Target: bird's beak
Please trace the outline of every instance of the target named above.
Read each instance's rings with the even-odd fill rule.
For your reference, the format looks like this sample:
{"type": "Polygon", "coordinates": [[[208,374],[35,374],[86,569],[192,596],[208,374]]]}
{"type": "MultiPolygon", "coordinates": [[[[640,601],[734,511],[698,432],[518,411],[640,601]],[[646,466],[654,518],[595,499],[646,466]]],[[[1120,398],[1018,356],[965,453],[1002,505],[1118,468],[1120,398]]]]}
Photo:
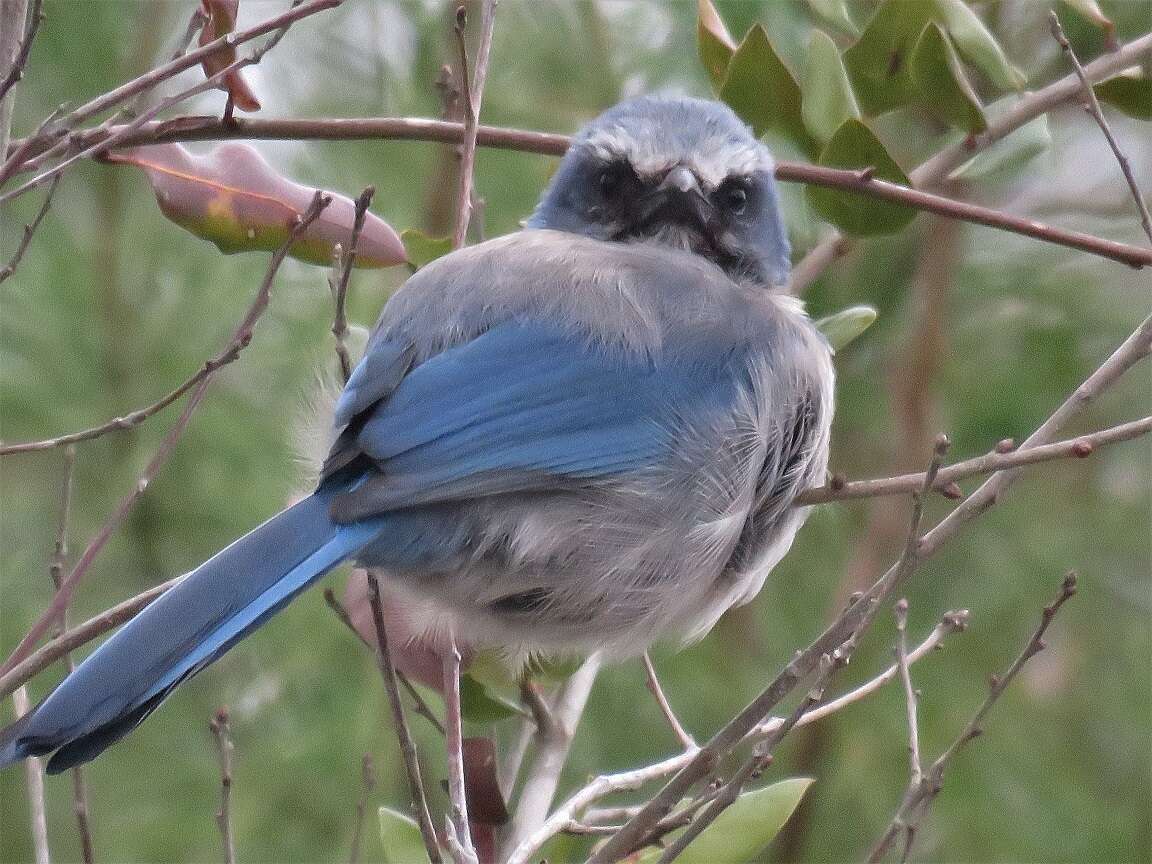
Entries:
{"type": "Polygon", "coordinates": [[[711,204],[703,191],[696,175],[688,168],[681,164],[669,170],[657,187],[655,198],[655,209],[664,216],[678,222],[690,224],[702,230],[707,228],[712,218],[711,204]]]}

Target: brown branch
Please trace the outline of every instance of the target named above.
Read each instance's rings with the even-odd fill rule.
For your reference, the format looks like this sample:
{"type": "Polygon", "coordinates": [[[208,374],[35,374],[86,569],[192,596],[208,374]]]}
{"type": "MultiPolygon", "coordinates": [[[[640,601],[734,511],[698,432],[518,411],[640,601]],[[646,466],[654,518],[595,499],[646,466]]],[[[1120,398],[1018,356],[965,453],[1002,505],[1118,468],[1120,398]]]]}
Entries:
{"type": "MultiPolygon", "coordinates": [[[[1034,119],[1076,98],[1082,86],[1076,75],[1071,74],[1019,99],[1003,116],[990,121],[986,131],[944,148],[912,171],[909,176],[914,188],[932,189],[946,180],[953,171],[981,152],[1034,119]]],[[[794,269],[790,287],[791,293],[800,294],[819,277],[828,266],[852,248],[854,240],[834,231],[815,246],[794,269]]],[[[1083,69],[1090,82],[1099,82],[1141,62],[1143,58],[1152,55],[1152,33],[1148,33],[1098,58],[1083,69]]]]}
{"type": "Polygon", "coordinates": [[[377,645],[377,661],[382,673],[408,781],[409,789],[423,841],[431,864],[441,864],[441,857],[424,790],[416,747],[406,720],[397,682],[397,676],[389,650],[377,577],[370,569],[367,573],[368,594],[372,612],[377,645]]]}
{"type": "MultiPolygon", "coordinates": [[[[18,663],[31,654],[34,646],[51,628],[68,605],[75,588],[100,552],[118,529],[152,480],[170,457],[188,425],[211,380],[210,373],[200,380],[190,394],[183,411],[164,438],[156,452],[130,492],[125,496],[88,546],[71,572],[61,585],[48,609],[40,616],[0,669],[0,675],[7,673],[18,663]]],[[[317,191],[305,213],[294,221],[287,239],[272,255],[262,283],[252,304],[230,341],[229,346],[245,346],[251,341],[256,323],[267,308],[274,279],[291,246],[331,201],[331,197],[317,191]]]]}
{"type": "Polygon", "coordinates": [[[1089,80],[1084,69],[1071,45],[1066,37],[1055,9],[1049,11],[1050,27],[1052,34],[1073,67],[1074,71],[1082,86],[1083,92],[1086,98],[1088,111],[1102,131],[1121,169],[1139,213],[1142,227],[1150,242],[1152,242],[1152,218],[1132,171],[1129,159],[1118,143],[1104,115],[1092,84],[1089,80]]]}
{"type": "Polygon", "coordinates": [[[4,282],[15,272],[26,252],[37,229],[50,208],[53,197],[61,177],[57,175],[52,181],[46,193],[40,208],[32,221],[24,226],[21,240],[17,248],[7,263],[0,271],[0,283],[4,282]]]}
{"type": "Polygon", "coordinates": [[[219,768],[221,789],[220,806],[215,815],[223,846],[225,864],[235,864],[235,848],[231,822],[230,805],[233,776],[232,771],[232,758],[234,747],[230,732],[230,721],[228,708],[223,706],[218,708],[210,724],[216,745],[219,768]]]}
{"type": "MultiPolygon", "coordinates": [[[[235,118],[227,124],[217,118],[187,117],[161,123],[140,123],[118,126],[74,136],[76,141],[87,145],[85,153],[107,150],[109,135],[115,136],[115,146],[136,146],[177,141],[244,139],[251,140],[422,140],[455,143],[465,140],[466,124],[416,118],[389,118],[282,120],[235,118]]],[[[1135,267],[1152,266],[1152,250],[1053,226],[988,208],[875,178],[861,172],[783,161],[777,163],[776,176],[782,181],[820,185],[903,204],[910,207],[1076,249],[1135,267]]],[[[552,155],[562,155],[571,140],[567,136],[522,130],[477,126],[477,145],[552,155]]],[[[808,283],[819,273],[802,261],[794,277],[794,284],[808,283]]],[[[821,269],[836,257],[813,252],[820,257],[821,269]]],[[[827,248],[850,242],[837,234],[837,240],[827,248]]],[[[24,141],[14,141],[13,146],[23,146],[24,141]]],[[[24,186],[7,195],[20,194],[24,186]]],[[[914,179],[914,186],[926,185],[914,179]]]]}
{"type": "MultiPolygon", "coordinates": [[[[42,10],[42,0],[32,0],[31,10],[26,20],[24,32],[18,49],[4,79],[0,84],[0,100],[4,99],[13,86],[21,80],[30,54],[31,48],[44,17],[42,10]]],[[[2,22],[6,27],[10,22],[2,22]]]]}
{"type": "Polygon", "coordinates": [[[449,632],[447,646],[441,651],[443,692],[445,707],[446,747],[449,801],[449,812],[445,827],[448,846],[457,864],[480,864],[471,834],[468,812],[463,750],[462,712],[460,698],[460,680],[461,658],[453,636],[449,632]]]}
{"type": "Polygon", "coordinates": [[[6,697],[45,668],[65,656],[71,651],[84,645],[132,618],[181,580],[181,575],[129,598],[54,638],[0,677],[0,698],[6,697]]]}
{"type": "Polygon", "coordinates": [[[698,782],[713,772],[723,756],[732,751],[772,710],[776,705],[804,679],[816,671],[825,655],[832,656],[835,651],[851,651],[859,634],[870,625],[880,606],[911,574],[923,558],[920,529],[924,499],[931,487],[948,446],[947,438],[940,436],[920,494],[915,497],[906,545],[898,561],[862,596],[858,599],[807,648],[797,653],[759,695],[713,736],[643,809],[588,859],[590,864],[610,864],[632,851],[690,790],[698,782]]]}
{"type": "Polygon", "coordinates": [[[335,309],[331,331],[335,340],[335,349],[340,366],[342,378],[345,383],[350,379],[353,366],[346,343],[348,332],[346,312],[346,299],[351,272],[355,262],[358,245],[365,221],[367,212],[375,192],[374,186],[367,186],[356,199],[353,224],[348,249],[340,251],[338,260],[333,272],[329,279],[329,284],[334,296],[335,309]]]}
{"type": "Polygon", "coordinates": [[[454,29],[457,43],[460,68],[459,76],[464,107],[464,123],[458,179],[457,206],[453,235],[453,248],[461,248],[465,243],[472,210],[475,160],[479,122],[484,86],[486,81],[493,31],[495,0],[481,0],[481,22],[478,52],[474,69],[470,78],[465,34],[467,14],[466,7],[462,2],[457,8],[454,29]]]}
{"type": "MultiPolygon", "coordinates": [[[[933,489],[950,497],[955,495],[953,485],[956,481],[970,477],[989,474],[1010,468],[1065,458],[1086,458],[1092,455],[1098,447],[1129,440],[1148,434],[1152,429],[1152,415],[1099,431],[1040,446],[1033,446],[1005,452],[1001,449],[941,468],[933,489]]],[[[836,476],[828,485],[804,491],[795,500],[797,507],[843,500],[869,498],[884,495],[904,494],[917,488],[923,483],[924,473],[911,473],[892,477],[848,482],[836,476]]]]}
{"type": "Polygon", "coordinates": [[[370,753],[365,753],[362,758],[361,768],[362,790],[357,802],[353,836],[350,848],[349,859],[349,864],[358,864],[360,855],[364,821],[370,797],[376,788],[376,776],[372,757],[370,753]]]}
{"type": "Polygon", "coordinates": [[[647,687],[657,702],[659,708],[679,742],[687,749],[694,749],[698,746],[692,736],[686,731],[673,710],[663,690],[648,652],[644,652],[642,659],[645,671],[647,687]]]}
{"type": "Polygon", "coordinates": [[[944,773],[949,764],[959,751],[983,732],[982,723],[992,707],[1026,663],[1046,647],[1043,638],[1051,622],[1064,603],[1076,593],[1077,583],[1075,572],[1069,572],[1064,578],[1059,594],[1051,604],[1043,609],[1040,623],[1021,652],[1003,674],[991,676],[988,693],[979,708],[960,734],[920,777],[914,777],[895,816],[868,856],[870,864],[881,861],[902,833],[906,839],[902,860],[907,858],[916,831],[932,803],[941,791],[944,773]]]}
{"type": "MultiPolygon", "coordinates": [[[[28,802],[34,853],[36,864],[51,864],[48,842],[44,788],[44,771],[41,759],[34,757],[26,759],[23,766],[26,794],[28,802]]],[[[13,705],[15,717],[18,719],[31,709],[26,689],[21,686],[14,692],[13,705]]]]}
{"type": "Polygon", "coordinates": [[[907,643],[907,622],[909,605],[906,598],[901,598],[894,606],[897,633],[896,664],[904,693],[908,731],[909,772],[910,783],[914,785],[919,783],[923,775],[919,737],[918,708],[918,695],[912,683],[909,667],[909,655],[907,643]]]}

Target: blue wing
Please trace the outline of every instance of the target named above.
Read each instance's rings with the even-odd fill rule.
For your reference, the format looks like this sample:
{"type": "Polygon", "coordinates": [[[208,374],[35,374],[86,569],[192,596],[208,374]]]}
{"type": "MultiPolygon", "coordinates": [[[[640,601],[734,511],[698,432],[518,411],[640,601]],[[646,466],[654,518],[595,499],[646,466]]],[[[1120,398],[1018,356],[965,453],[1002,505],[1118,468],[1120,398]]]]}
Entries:
{"type": "MultiPolygon", "coordinates": [[[[672,431],[678,423],[731,407],[735,380],[728,367],[731,351],[678,351],[657,359],[600,344],[586,334],[543,322],[514,321],[495,326],[467,344],[452,348],[413,368],[388,395],[359,416],[343,416],[352,425],[338,449],[365,455],[378,469],[359,488],[336,498],[333,511],[339,521],[352,521],[388,511],[509,492],[556,489],[639,470],[665,459],[674,443],[672,431]]],[[[386,343],[376,348],[393,357],[398,349],[386,343]]]]}

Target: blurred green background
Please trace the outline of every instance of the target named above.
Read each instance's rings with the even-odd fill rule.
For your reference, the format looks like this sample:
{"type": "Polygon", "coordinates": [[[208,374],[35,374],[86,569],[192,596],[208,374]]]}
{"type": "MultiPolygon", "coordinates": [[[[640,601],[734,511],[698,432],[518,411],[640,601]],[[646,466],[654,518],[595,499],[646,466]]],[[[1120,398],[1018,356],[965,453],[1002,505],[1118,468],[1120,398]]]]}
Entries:
{"type": "MultiPolygon", "coordinates": [[[[925,752],[934,756],[954,737],[983,696],[987,674],[1007,666],[1070,566],[1080,571],[1082,591],[1056,622],[1045,651],[1000,702],[983,736],[958,758],[918,842],[919,859],[960,861],[1149,861],[1152,729],[1149,446],[1144,440],[1103,449],[1090,459],[1035,467],[999,506],[926,565],[908,587],[913,639],[923,636],[946,609],[970,608],[972,628],[916,668],[925,752]]],[[[1023,438],[1147,315],[1149,276],[1065,249],[922,216],[900,235],[862,243],[807,293],[814,316],[866,301],[881,310],[879,323],[841,355],[833,468],[856,478],[920,468],[936,431],[952,435],[954,459],[986,452],[1001,437],[1023,438]]],[[[374,754],[382,783],[371,802],[404,808],[406,797],[384,696],[370,656],[335,620],[316,589],[178,694],[138,731],[87,769],[97,860],[219,861],[217,767],[208,722],[216,705],[231,705],[235,743],[234,831],[242,861],[329,861],[348,857],[362,754],[374,754]]],[[[161,218],[142,173],[84,161],[69,172],[23,266],[0,290],[0,419],[4,441],[38,438],[91,425],[157,399],[223,346],[259,284],[266,255],[225,256],[161,218]]],[[[319,380],[334,370],[326,271],[288,261],[250,349],[217,377],[175,455],[88,575],[74,603],[74,621],[189,568],[279,508],[303,480],[296,441],[319,380]]],[[[485,122],[568,133],[622,96],[659,89],[706,95],[710,88],[696,57],[695,2],[500,2],[484,109],[485,122]]],[[[905,526],[906,500],[819,507],[755,603],[729,614],[706,640],[681,652],[668,645],[655,656],[669,695],[687,727],[704,739],[738,709],[890,559],[905,526]]],[[[301,24],[248,77],[269,116],[439,115],[436,73],[452,57],[450,2],[350,2],[301,24]]],[[[899,688],[895,688],[791,737],[765,778],[816,777],[805,806],[762,861],[858,860],[888,821],[907,782],[904,716],[899,688]]],[[[192,2],[51,2],[17,99],[13,135],[24,134],[61,102],[79,102],[145,70],[172,51],[192,2]]],[[[1051,114],[1052,147],[1024,169],[957,189],[978,202],[1133,243],[1143,239],[1118,170],[1097,130],[1077,107],[1051,114]]],[[[378,188],[374,211],[395,225],[447,234],[454,166],[449,148],[415,142],[258,143],[259,151],[293,179],[354,195],[369,182],[378,188]]],[[[62,452],[5,457],[0,467],[0,645],[8,652],[51,597],[47,571],[62,478],[62,452]]],[[[603,672],[577,735],[564,790],[595,773],[637,766],[676,750],[634,661],[603,672]]],[[[176,408],[139,427],[79,447],[71,546],[81,550],[151,456],[176,408]]],[[[489,237],[517,229],[556,164],[553,158],[483,149],[475,175],[489,237]]],[[[1046,28],[1047,2],[1004,0],[977,5],[1034,88],[1067,72],[1046,28]]],[[[801,70],[813,15],[805,2],[717,2],[733,34],[760,20],[793,68],[801,70]]],[[[1148,414],[1152,377],[1146,362],[1089,409],[1070,434],[1148,414]]],[[[875,127],[906,170],[942,144],[946,131],[910,110],[884,117],[875,127]]],[[[21,772],[0,775],[0,861],[32,859],[21,772]]],[[[47,780],[50,839],[58,861],[80,857],[65,776],[47,780]]],[[[405,272],[358,271],[352,280],[351,318],[367,327],[405,272]]],[[[838,683],[844,688],[889,661],[894,630],[885,614],[838,683]]],[[[1152,187],[1152,140],[1147,126],[1109,114],[1147,189],[1152,187]]],[[[797,258],[828,229],[810,217],[798,186],[784,191],[797,258]]],[[[1127,39],[1152,24],[1147,2],[1101,2],[1127,39]]],[[[33,194],[5,210],[1,248],[6,257],[39,202],[33,194]]],[[[1100,34],[1062,5],[1068,34],[1087,58],[1101,50],[1100,34]]],[[[443,771],[439,744],[419,719],[414,724],[431,778],[443,771]]],[[[247,0],[240,23],[253,23],[284,6],[247,0]]],[[[193,102],[191,113],[218,113],[225,97],[216,91],[193,102]]],[[[60,677],[57,666],[32,683],[37,699],[60,677]]],[[[379,841],[369,821],[363,858],[380,859],[379,841]]],[[[553,847],[551,860],[570,858],[581,845],[553,847]]],[[[861,22],[871,3],[850,6],[861,22]]],[[[327,577],[339,591],[347,571],[327,577]]]]}

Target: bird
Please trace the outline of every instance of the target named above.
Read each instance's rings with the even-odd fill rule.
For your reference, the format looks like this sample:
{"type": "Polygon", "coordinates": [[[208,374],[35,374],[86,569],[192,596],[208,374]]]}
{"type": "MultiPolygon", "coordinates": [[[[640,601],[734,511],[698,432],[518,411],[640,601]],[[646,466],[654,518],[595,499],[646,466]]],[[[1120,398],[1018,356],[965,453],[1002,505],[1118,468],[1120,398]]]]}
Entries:
{"type": "Polygon", "coordinates": [[[497,647],[510,655],[602,653],[611,659],[637,656],[655,641],[700,639],[728,608],[751,601],[792,543],[809,510],[793,503],[799,492],[825,480],[834,398],[832,350],[797,300],[786,293],[790,252],[770,152],[732,110],[721,103],[684,96],[646,95],[620,102],[590,122],[575,136],[523,229],[449,253],[418,270],[386,303],[360,360],[335,404],[331,444],[315,490],[204,562],[104,642],[37,706],[0,733],[0,766],[52,753],[46,769],[53,774],[92,759],[134,729],[183,682],[213,662],[344,560],[378,572],[392,591],[430,611],[420,626],[448,628],[462,644],[497,647]]]}

